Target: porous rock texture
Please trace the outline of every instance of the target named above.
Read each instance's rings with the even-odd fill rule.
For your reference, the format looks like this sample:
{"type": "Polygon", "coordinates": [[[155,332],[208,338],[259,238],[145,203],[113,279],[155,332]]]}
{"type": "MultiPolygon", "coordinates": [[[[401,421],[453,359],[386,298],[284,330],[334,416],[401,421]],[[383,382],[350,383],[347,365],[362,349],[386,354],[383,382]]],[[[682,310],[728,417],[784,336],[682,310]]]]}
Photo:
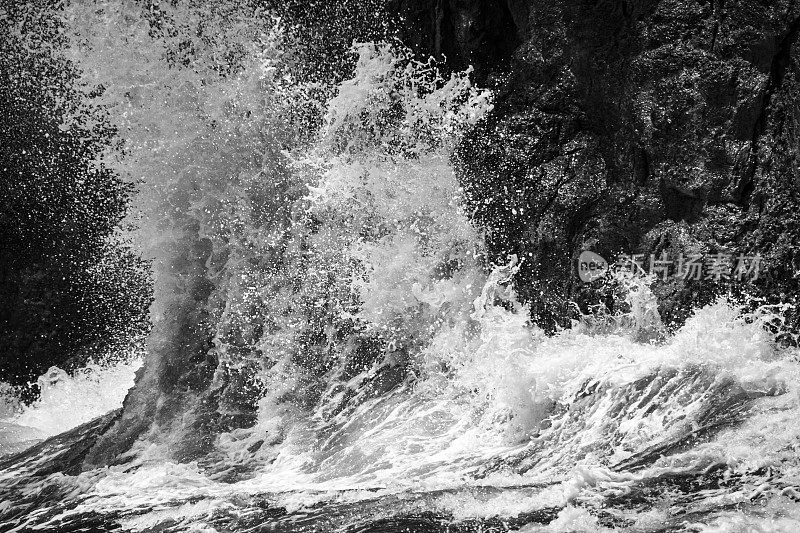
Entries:
{"type": "Polygon", "coordinates": [[[456,163],[473,219],[486,230],[491,260],[503,264],[511,253],[525,259],[516,287],[542,325],[566,324],[575,300],[585,308],[602,300],[603,289],[582,284],[575,274],[575,259],[587,247],[612,260],[620,253],[662,256],[740,254],[764,256],[757,280],[749,282],[669,279],[654,284],[663,317],[672,325],[681,324],[692,308],[729,289],[786,301],[797,295],[798,247],[798,100],[800,1],[588,0],[444,0],[437,2],[405,0],[396,5],[406,18],[404,40],[422,54],[445,56],[452,69],[474,65],[476,81],[496,89],[496,109],[464,142],[456,163]]]}

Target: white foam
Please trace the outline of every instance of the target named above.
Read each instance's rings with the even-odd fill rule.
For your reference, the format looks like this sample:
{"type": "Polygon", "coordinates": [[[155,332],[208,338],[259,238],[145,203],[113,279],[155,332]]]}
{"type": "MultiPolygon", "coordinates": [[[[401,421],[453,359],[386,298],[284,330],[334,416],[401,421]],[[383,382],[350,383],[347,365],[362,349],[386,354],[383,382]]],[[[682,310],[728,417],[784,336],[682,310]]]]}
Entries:
{"type": "Polygon", "coordinates": [[[8,440],[7,446],[20,441],[31,442],[53,436],[78,426],[121,406],[127,392],[133,385],[135,372],[142,365],[142,358],[133,357],[127,360],[113,364],[92,364],[75,372],[72,376],[57,367],[52,367],[37,380],[41,390],[40,396],[34,403],[6,413],[0,421],[0,435],[8,440]]]}

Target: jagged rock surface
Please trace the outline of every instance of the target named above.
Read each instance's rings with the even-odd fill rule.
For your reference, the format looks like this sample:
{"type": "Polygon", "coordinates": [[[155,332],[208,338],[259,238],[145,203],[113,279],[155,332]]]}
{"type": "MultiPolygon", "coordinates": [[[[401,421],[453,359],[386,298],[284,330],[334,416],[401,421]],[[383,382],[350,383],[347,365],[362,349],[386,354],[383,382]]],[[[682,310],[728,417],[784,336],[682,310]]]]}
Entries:
{"type": "MultiPolygon", "coordinates": [[[[789,299],[797,290],[798,183],[797,144],[800,6],[799,2],[715,1],[448,1],[432,4],[410,1],[398,4],[408,21],[405,40],[420,52],[447,56],[455,69],[473,63],[478,79],[497,90],[496,109],[462,146],[459,168],[473,218],[487,230],[491,259],[501,263],[511,253],[527,259],[517,286],[543,324],[565,323],[571,298],[585,304],[596,303],[600,295],[582,285],[574,274],[574,261],[585,242],[593,242],[595,251],[613,258],[617,253],[670,254],[761,254],[764,258],[754,292],[777,299],[789,299]]],[[[728,286],[711,280],[687,281],[671,278],[656,287],[665,319],[679,324],[694,305],[705,303],[728,286]]]]}

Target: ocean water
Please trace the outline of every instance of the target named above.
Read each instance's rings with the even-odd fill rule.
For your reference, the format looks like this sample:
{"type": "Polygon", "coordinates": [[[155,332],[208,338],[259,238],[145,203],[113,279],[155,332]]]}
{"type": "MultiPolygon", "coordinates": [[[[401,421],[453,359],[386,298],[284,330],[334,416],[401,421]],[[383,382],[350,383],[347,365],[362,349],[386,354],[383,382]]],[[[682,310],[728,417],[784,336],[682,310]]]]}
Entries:
{"type": "MultiPolygon", "coordinates": [[[[85,435],[81,432],[3,465],[5,526],[28,524],[65,530],[100,522],[133,531],[164,530],[402,531],[489,530],[558,531],[792,531],[797,529],[798,423],[797,354],[776,349],[758,319],[748,324],[728,302],[721,301],[699,311],[677,333],[662,344],[640,344],[623,335],[568,331],[548,338],[503,307],[484,308],[479,337],[460,354],[459,368],[447,376],[433,375],[361,404],[347,416],[326,420],[311,414],[299,419],[285,414],[280,421],[267,408],[247,435],[222,435],[219,445],[233,455],[249,449],[249,439],[283,430],[283,439],[268,446],[270,459],[252,469],[252,476],[234,482],[222,481],[205,464],[172,462],[156,447],[141,449],[135,462],[73,475],[25,476],[51,462],[85,435]],[[47,490],[64,495],[52,501],[36,498],[37,512],[14,516],[19,500],[47,490]]],[[[64,404],[42,402],[16,419],[24,422],[54,419],[64,404]]],[[[108,387],[102,397],[120,397],[127,384],[110,372],[92,385],[108,387]]],[[[84,384],[79,376],[62,389],[78,392],[84,384]]],[[[45,433],[61,430],[40,423],[36,429],[45,433]]]]}

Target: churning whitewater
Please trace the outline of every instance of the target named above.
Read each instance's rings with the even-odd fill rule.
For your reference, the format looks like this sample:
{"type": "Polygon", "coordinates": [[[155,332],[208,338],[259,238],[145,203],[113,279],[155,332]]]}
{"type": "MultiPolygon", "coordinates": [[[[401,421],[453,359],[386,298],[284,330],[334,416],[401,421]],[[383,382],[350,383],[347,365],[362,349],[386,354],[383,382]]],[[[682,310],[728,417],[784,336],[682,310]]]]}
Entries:
{"type": "Polygon", "coordinates": [[[105,155],[105,163],[139,184],[128,237],[154,265],[155,298],[146,355],[135,352],[71,375],[54,368],[40,379],[41,397],[31,405],[16,405],[9,395],[0,430],[0,531],[523,531],[527,532],[792,531],[800,530],[800,353],[779,343],[780,307],[743,307],[726,297],[699,309],[675,332],[662,325],[648,278],[619,274],[616,281],[624,312],[588,315],[552,335],[536,326],[515,292],[515,276],[527,258],[510,256],[505,264],[487,264],[483,232],[471,223],[453,165],[454,149],[462,135],[493,108],[493,94],[472,84],[469,71],[442,77],[434,62],[420,62],[396,43],[354,43],[355,71],[343,81],[301,78],[296,67],[306,61],[283,20],[230,12],[209,23],[217,33],[193,40],[193,64],[174,58],[175,43],[201,25],[196,13],[178,1],[171,30],[156,35],[138,10],[123,2],[66,7],[66,53],[77,66],[87,91],[103,106],[122,140],[123,149],[105,155]]]}

